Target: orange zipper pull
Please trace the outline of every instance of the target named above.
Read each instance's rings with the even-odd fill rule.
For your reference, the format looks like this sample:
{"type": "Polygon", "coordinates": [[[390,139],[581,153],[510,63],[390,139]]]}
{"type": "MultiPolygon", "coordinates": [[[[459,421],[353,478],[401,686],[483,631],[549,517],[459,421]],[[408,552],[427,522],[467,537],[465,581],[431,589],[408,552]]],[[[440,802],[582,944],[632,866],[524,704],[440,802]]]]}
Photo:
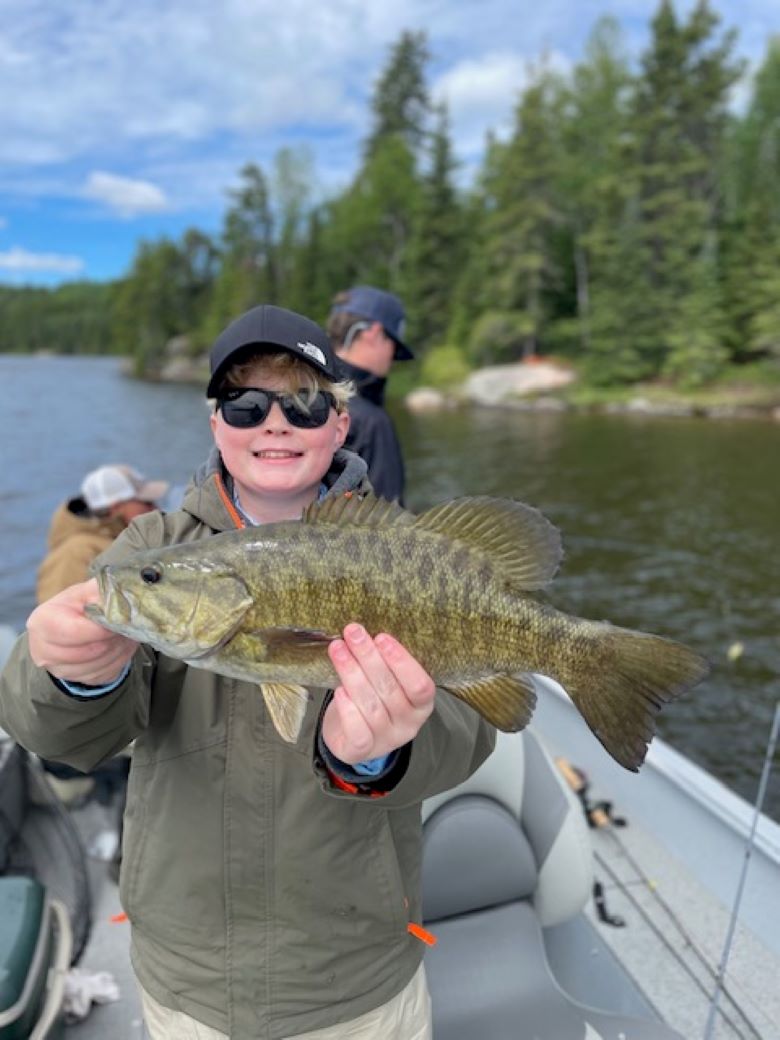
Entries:
{"type": "Polygon", "coordinates": [[[429,946],[434,946],[438,941],[437,937],[416,923],[410,922],[407,925],[407,930],[409,933],[429,946]]]}

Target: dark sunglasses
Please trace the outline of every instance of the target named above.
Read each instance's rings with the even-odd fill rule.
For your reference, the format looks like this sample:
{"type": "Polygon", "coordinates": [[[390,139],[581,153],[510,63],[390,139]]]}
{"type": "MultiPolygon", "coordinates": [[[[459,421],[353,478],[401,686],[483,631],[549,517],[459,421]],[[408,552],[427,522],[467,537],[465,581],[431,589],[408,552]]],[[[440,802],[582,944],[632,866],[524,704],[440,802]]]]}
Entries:
{"type": "Polygon", "coordinates": [[[237,388],[223,393],[218,400],[217,406],[227,424],[239,428],[250,428],[262,424],[266,419],[274,401],[278,403],[285,417],[290,424],[300,428],[320,428],[327,422],[331,408],[337,404],[334,395],[327,391],[302,388],[295,393],[281,392],[259,388],[237,388]]]}

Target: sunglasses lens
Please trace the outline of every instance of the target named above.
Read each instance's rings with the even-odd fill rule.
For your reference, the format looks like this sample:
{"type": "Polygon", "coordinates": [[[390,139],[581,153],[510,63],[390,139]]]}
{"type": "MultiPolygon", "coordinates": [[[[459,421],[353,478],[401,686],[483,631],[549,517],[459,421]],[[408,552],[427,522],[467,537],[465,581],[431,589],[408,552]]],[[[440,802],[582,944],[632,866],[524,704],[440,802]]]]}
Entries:
{"type": "Polygon", "coordinates": [[[280,398],[280,402],[285,416],[291,424],[303,428],[314,428],[323,426],[327,422],[331,405],[331,395],[321,391],[313,392],[302,388],[295,397],[286,395],[280,398]]]}
{"type": "Polygon", "coordinates": [[[220,408],[224,421],[229,425],[239,428],[250,428],[262,424],[268,416],[273,401],[278,401],[285,417],[290,424],[300,428],[315,428],[323,426],[328,420],[330,409],[335,403],[333,395],[324,391],[313,391],[303,388],[295,395],[256,388],[230,391],[220,402],[220,408]]]}
{"type": "Polygon", "coordinates": [[[220,406],[224,420],[229,425],[240,428],[249,428],[260,425],[266,418],[270,410],[271,404],[271,398],[265,391],[258,389],[251,389],[232,393],[222,401],[220,406]]]}

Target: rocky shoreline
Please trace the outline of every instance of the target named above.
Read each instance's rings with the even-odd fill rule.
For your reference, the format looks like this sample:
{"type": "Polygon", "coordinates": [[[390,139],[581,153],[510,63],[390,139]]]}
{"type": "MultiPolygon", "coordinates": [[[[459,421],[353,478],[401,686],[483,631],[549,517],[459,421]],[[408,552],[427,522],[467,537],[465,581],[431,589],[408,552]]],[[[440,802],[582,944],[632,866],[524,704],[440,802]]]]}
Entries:
{"type": "Polygon", "coordinates": [[[645,416],[706,418],[726,420],[759,419],[780,422],[780,391],[774,395],[765,393],[761,399],[740,389],[724,389],[712,400],[668,392],[656,397],[657,388],[640,386],[620,399],[598,398],[597,394],[579,396],[572,392],[577,380],[574,371],[563,366],[543,361],[488,367],[472,373],[461,386],[445,391],[430,387],[418,387],[404,398],[405,406],[415,413],[465,406],[475,406],[534,412],[563,412],[570,411],[601,414],[624,414],[645,416]]]}

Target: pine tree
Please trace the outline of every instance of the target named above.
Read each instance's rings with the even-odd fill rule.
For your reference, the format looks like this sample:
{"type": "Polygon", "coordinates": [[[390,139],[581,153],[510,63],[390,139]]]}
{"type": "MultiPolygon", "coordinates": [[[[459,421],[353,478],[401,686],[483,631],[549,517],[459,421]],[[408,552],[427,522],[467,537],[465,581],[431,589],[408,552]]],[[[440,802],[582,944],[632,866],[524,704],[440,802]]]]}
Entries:
{"type": "Polygon", "coordinates": [[[220,247],[221,264],[198,336],[199,341],[211,342],[228,323],[239,314],[260,303],[277,302],[277,261],[269,187],[263,171],[255,164],[245,164],[240,173],[241,180],[238,187],[229,191],[228,195],[231,201],[224,218],[220,247]]]}
{"type": "Polygon", "coordinates": [[[405,31],[393,46],[387,63],[376,84],[371,101],[373,126],[365,145],[365,153],[369,158],[388,137],[399,136],[413,154],[415,155],[426,137],[429,112],[429,97],[426,82],[426,70],[430,57],[425,33],[405,31]]]}
{"type": "Polygon", "coordinates": [[[428,101],[425,79],[428,53],[424,34],[404,32],[392,50],[388,62],[376,85],[371,104],[374,120],[364,151],[364,159],[350,187],[327,207],[322,239],[324,254],[333,262],[334,292],[346,288],[350,283],[367,282],[395,292],[402,292],[407,255],[419,197],[418,152],[427,129],[428,101]]]}
{"type": "Polygon", "coordinates": [[[744,118],[733,126],[729,141],[729,160],[725,173],[727,187],[728,221],[725,262],[728,312],[730,318],[732,354],[739,362],[767,354],[778,356],[780,344],[780,314],[777,303],[780,286],[780,194],[777,188],[780,177],[780,39],[769,43],[764,61],[756,74],[751,98],[744,118]]]}
{"type": "Polygon", "coordinates": [[[570,233],[571,265],[574,271],[577,324],[580,352],[591,380],[606,384],[638,378],[645,373],[641,362],[642,347],[630,317],[643,309],[641,266],[637,261],[638,241],[635,200],[639,188],[630,163],[629,110],[634,85],[616,20],[604,17],[597,23],[587,43],[585,58],[574,70],[567,100],[564,128],[565,149],[561,179],[561,193],[570,233]]]}
{"type": "Polygon", "coordinates": [[[722,161],[729,91],[740,72],[740,65],[732,60],[733,31],[713,40],[719,20],[705,0],[699,0],[686,23],[679,23],[669,0],[663,0],[652,24],[652,42],[642,61],[643,69],[636,94],[635,121],[643,242],[648,262],[647,287],[655,302],[657,312],[643,333],[656,341],[650,361],[657,370],[686,371],[689,341],[699,371],[715,372],[724,357],[722,347],[727,332],[720,307],[714,312],[722,317],[717,329],[710,325],[706,340],[711,346],[710,363],[702,361],[703,339],[690,325],[693,315],[701,313],[700,307],[685,303],[689,294],[712,293],[718,281],[717,237],[722,205],[718,176],[722,161]]]}
{"type": "MultiPolygon", "coordinates": [[[[548,297],[560,282],[561,274],[554,248],[555,237],[563,223],[564,215],[556,189],[556,176],[560,168],[561,150],[561,110],[563,95],[559,78],[543,70],[524,94],[517,109],[515,131],[506,146],[494,146],[487,189],[496,201],[486,210],[485,245],[489,284],[484,288],[488,309],[501,315],[501,327],[507,330],[508,341],[503,352],[509,357],[536,355],[549,323],[551,312],[548,297]]],[[[482,357],[486,339],[476,330],[471,345],[475,358],[482,357]]]]}
{"type": "Polygon", "coordinates": [[[461,270],[465,252],[463,215],[454,182],[455,161],[453,155],[446,104],[437,108],[437,124],[431,140],[430,170],[423,175],[420,191],[420,201],[405,266],[404,295],[417,350],[424,351],[428,346],[442,342],[451,317],[453,292],[453,273],[461,270]]]}

